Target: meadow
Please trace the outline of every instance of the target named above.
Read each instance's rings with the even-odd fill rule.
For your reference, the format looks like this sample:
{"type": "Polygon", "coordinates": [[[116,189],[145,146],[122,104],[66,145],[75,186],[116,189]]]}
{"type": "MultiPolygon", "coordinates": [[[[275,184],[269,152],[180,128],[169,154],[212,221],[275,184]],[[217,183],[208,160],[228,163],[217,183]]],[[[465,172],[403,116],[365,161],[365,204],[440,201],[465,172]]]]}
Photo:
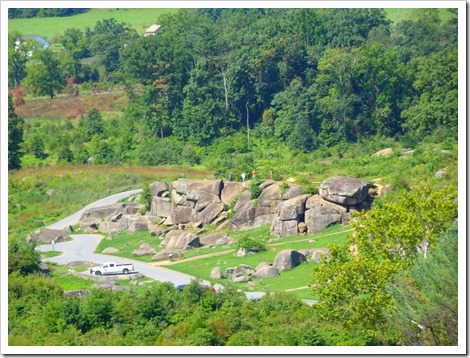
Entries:
{"type": "Polygon", "coordinates": [[[55,42],[66,28],[76,28],[84,31],[87,27],[93,29],[97,21],[101,21],[105,19],[115,18],[119,22],[124,22],[130,27],[134,28],[139,34],[143,34],[147,28],[158,21],[162,14],[172,13],[177,11],[177,9],[165,9],[159,8],[141,9],[137,8],[131,9],[108,9],[101,8],[97,9],[91,9],[86,13],[65,17],[9,19],[8,24],[8,31],[16,30],[24,34],[38,34],[51,42],[55,42]]]}

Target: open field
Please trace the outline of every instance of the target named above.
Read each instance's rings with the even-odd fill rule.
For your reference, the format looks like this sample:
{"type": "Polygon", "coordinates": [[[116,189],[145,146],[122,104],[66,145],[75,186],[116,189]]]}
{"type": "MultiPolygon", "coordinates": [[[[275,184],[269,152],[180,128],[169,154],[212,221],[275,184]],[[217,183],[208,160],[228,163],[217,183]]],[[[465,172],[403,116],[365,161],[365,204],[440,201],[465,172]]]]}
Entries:
{"type": "MultiPolygon", "coordinates": [[[[411,14],[413,10],[414,9],[408,8],[386,8],[385,10],[389,19],[391,20],[395,23],[397,23],[401,21],[410,19],[411,14]]],[[[445,21],[449,19],[452,15],[447,9],[443,8],[439,10],[439,14],[442,21],[445,21]]]]}
{"type": "Polygon", "coordinates": [[[60,96],[52,100],[45,97],[36,98],[26,97],[23,105],[16,107],[16,113],[26,120],[33,119],[77,119],[82,115],[86,115],[91,108],[95,108],[104,114],[110,112],[121,114],[125,109],[127,102],[127,97],[124,92],[117,92],[115,93],[105,93],[90,95],[82,95],[75,97],[60,96]]]}
{"type": "Polygon", "coordinates": [[[22,19],[8,19],[8,31],[16,30],[24,34],[38,34],[50,41],[54,42],[54,37],[59,37],[66,28],[76,28],[84,30],[88,27],[93,29],[97,21],[105,19],[114,18],[119,22],[124,22],[129,26],[136,29],[139,34],[143,34],[148,27],[154,23],[158,22],[159,17],[163,14],[176,12],[178,9],[165,9],[153,8],[149,9],[92,9],[86,13],[73,16],[63,17],[40,18],[22,19]]]}

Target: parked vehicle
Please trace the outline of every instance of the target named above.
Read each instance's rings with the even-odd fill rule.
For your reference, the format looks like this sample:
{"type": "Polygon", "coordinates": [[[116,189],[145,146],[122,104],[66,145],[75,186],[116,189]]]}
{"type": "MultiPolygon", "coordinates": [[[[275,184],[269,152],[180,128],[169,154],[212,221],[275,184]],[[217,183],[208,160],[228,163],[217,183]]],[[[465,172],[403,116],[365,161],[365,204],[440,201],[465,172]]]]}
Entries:
{"type": "Polygon", "coordinates": [[[134,271],[134,268],[132,264],[117,264],[114,262],[107,262],[98,266],[92,267],[90,269],[90,274],[100,275],[119,274],[129,274],[129,273],[134,271]]]}

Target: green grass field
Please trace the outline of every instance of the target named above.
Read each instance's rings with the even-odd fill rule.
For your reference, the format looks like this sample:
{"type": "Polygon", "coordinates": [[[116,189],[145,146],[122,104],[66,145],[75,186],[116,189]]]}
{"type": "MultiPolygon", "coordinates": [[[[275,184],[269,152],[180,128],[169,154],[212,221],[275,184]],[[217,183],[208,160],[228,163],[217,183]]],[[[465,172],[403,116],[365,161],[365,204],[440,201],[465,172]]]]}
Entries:
{"type": "MultiPolygon", "coordinates": [[[[410,19],[410,17],[414,9],[410,8],[386,8],[385,10],[389,19],[393,21],[395,23],[397,23],[401,21],[410,19]]],[[[447,20],[452,16],[453,16],[447,9],[443,8],[439,10],[439,14],[442,21],[446,21],[447,20]]]]}
{"type": "Polygon", "coordinates": [[[176,12],[177,9],[152,8],[148,9],[92,9],[85,13],[73,16],[65,17],[38,18],[24,19],[8,19],[8,31],[16,30],[24,34],[38,34],[50,41],[54,42],[54,37],[58,37],[66,28],[76,28],[84,30],[88,27],[93,29],[97,21],[105,19],[114,18],[119,22],[123,22],[135,29],[139,34],[143,34],[146,29],[151,25],[158,22],[159,17],[163,14],[176,12]]]}
{"type": "MultiPolygon", "coordinates": [[[[297,236],[289,237],[266,244],[267,250],[256,254],[243,257],[237,257],[234,252],[216,256],[169,265],[168,268],[216,283],[244,290],[250,290],[266,292],[275,292],[304,287],[311,284],[312,272],[315,263],[305,263],[289,271],[282,272],[279,276],[267,279],[260,280],[256,278],[250,283],[232,283],[225,278],[218,280],[210,279],[210,272],[214,266],[219,266],[223,272],[230,267],[234,267],[240,264],[245,264],[254,268],[261,262],[266,262],[273,263],[278,252],[288,249],[312,249],[326,247],[332,243],[344,243],[348,234],[352,231],[350,225],[335,225],[319,233],[306,236],[297,236]]],[[[256,238],[262,237],[269,233],[269,225],[264,227],[235,233],[231,231],[230,235],[234,236],[245,235],[249,237],[256,238]]],[[[301,298],[316,299],[312,295],[310,289],[304,289],[290,292],[296,296],[301,298]]],[[[193,251],[194,253],[199,251],[198,249],[193,251]]]]}

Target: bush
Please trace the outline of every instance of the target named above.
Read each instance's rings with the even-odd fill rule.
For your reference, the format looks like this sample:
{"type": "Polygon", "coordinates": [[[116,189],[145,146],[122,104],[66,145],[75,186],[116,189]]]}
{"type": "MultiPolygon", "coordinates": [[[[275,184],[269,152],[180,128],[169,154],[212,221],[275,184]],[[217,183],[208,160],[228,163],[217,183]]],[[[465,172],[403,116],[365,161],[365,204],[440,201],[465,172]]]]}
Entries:
{"type": "Polygon", "coordinates": [[[250,189],[250,198],[251,200],[256,199],[258,199],[262,191],[260,187],[261,183],[262,183],[261,180],[257,179],[253,179],[250,184],[249,191],[250,189]]]}
{"type": "Polygon", "coordinates": [[[266,247],[261,243],[255,240],[251,239],[246,236],[242,236],[244,237],[239,238],[237,244],[237,248],[238,250],[243,249],[247,252],[251,251],[255,252],[266,251],[266,247]]]}

